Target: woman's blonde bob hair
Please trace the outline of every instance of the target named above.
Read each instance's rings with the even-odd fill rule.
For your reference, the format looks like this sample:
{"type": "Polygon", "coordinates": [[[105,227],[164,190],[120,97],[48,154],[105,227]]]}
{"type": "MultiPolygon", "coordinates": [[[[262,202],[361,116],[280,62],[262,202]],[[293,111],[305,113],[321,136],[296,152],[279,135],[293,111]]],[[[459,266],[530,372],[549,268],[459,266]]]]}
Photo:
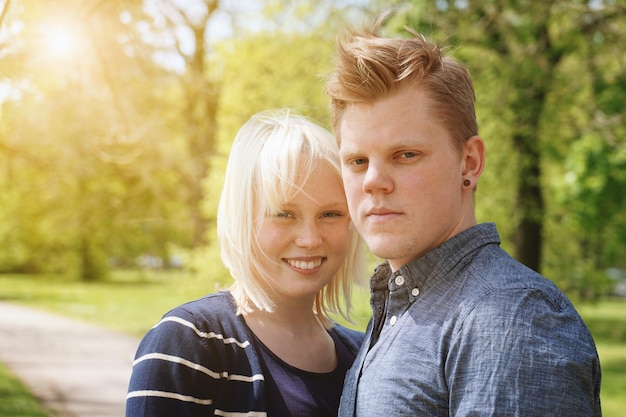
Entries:
{"type": "MultiPolygon", "coordinates": [[[[236,301],[239,314],[245,314],[257,309],[271,312],[274,306],[271,296],[263,288],[271,288],[271,278],[267,276],[260,261],[264,255],[259,245],[258,237],[263,218],[271,213],[275,213],[300,190],[316,167],[323,163],[336,173],[337,177],[341,182],[341,170],[337,142],[329,131],[306,118],[288,109],[261,112],[251,117],[240,129],[233,143],[229,158],[217,216],[217,229],[222,259],[235,281],[230,289],[236,301]]],[[[355,230],[351,225],[351,239],[345,260],[335,276],[316,296],[314,310],[326,325],[330,324],[329,313],[338,313],[348,320],[350,311],[351,285],[364,274],[364,245],[355,230]]]]}

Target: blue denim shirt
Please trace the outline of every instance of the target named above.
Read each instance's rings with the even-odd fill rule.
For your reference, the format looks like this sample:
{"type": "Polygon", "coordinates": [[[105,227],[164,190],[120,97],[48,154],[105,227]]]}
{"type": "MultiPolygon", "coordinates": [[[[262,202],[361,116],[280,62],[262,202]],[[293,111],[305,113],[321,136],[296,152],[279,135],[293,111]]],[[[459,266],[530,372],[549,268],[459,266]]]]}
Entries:
{"type": "Polygon", "coordinates": [[[499,236],[494,224],[481,224],[461,233],[425,255],[409,263],[393,273],[387,263],[378,267],[370,282],[373,317],[369,324],[364,344],[346,379],[339,413],[339,417],[460,416],[600,416],[600,365],[593,338],[567,297],[548,280],[514,260],[501,249],[499,236]]]}

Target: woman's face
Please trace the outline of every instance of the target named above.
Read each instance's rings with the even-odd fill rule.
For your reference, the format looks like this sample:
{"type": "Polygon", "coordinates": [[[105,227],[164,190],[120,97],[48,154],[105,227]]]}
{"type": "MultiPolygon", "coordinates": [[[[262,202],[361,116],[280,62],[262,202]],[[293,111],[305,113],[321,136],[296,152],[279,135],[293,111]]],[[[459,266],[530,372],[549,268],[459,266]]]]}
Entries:
{"type": "Polygon", "coordinates": [[[264,219],[259,235],[260,248],[267,255],[261,261],[266,274],[269,278],[267,293],[275,303],[312,302],[316,294],[330,281],[344,261],[351,237],[350,222],[347,203],[342,185],[337,176],[327,164],[320,164],[311,175],[301,191],[290,201],[285,202],[279,212],[271,214],[264,219]]]}

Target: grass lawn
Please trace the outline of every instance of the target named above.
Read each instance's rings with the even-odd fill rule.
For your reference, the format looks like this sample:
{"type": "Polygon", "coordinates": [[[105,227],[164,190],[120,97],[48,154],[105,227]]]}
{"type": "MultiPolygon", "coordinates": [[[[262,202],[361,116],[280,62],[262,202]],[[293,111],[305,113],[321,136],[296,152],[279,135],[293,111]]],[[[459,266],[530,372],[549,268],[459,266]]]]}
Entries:
{"type": "MultiPolygon", "coordinates": [[[[186,301],[200,297],[217,289],[212,283],[203,281],[202,277],[175,273],[117,272],[107,282],[93,283],[83,283],[56,276],[0,275],[0,300],[47,310],[87,321],[139,337],[155,324],[166,311],[186,301]]],[[[610,299],[594,304],[577,304],[577,307],[587,323],[596,341],[603,369],[602,396],[603,416],[608,417],[622,416],[626,406],[626,300],[610,299]]],[[[355,294],[355,323],[349,327],[364,329],[369,317],[368,296],[364,288],[355,294]]],[[[16,386],[8,374],[0,368],[0,404],[4,404],[5,400],[22,397],[2,388],[8,384],[12,387],[16,386]]],[[[0,417],[25,417],[46,415],[25,412],[7,411],[0,405],[0,417]]]]}
{"type": "Polygon", "coordinates": [[[5,417],[46,417],[50,415],[43,409],[35,398],[31,394],[25,386],[16,378],[0,363],[0,416],[5,417]]]}
{"type": "Polygon", "coordinates": [[[597,304],[576,306],[590,329],[595,339],[602,367],[602,377],[601,398],[604,417],[616,417],[624,415],[626,408],[626,300],[617,299],[603,301],[597,304]]]}
{"type": "Polygon", "coordinates": [[[131,272],[117,272],[106,282],[83,283],[60,276],[0,275],[0,300],[42,309],[80,319],[132,335],[141,336],[151,327],[158,322],[162,315],[172,308],[184,302],[201,296],[215,290],[211,285],[192,275],[169,273],[131,272]]]}

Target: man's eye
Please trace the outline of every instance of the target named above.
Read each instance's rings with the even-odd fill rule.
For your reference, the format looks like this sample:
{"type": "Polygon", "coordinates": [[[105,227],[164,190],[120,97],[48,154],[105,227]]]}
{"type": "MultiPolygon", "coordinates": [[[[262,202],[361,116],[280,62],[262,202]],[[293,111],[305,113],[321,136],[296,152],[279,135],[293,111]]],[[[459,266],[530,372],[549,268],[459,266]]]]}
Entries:
{"type": "Polygon", "coordinates": [[[416,157],[418,154],[415,152],[411,151],[407,151],[400,154],[399,157],[405,159],[410,159],[416,157]]]}

